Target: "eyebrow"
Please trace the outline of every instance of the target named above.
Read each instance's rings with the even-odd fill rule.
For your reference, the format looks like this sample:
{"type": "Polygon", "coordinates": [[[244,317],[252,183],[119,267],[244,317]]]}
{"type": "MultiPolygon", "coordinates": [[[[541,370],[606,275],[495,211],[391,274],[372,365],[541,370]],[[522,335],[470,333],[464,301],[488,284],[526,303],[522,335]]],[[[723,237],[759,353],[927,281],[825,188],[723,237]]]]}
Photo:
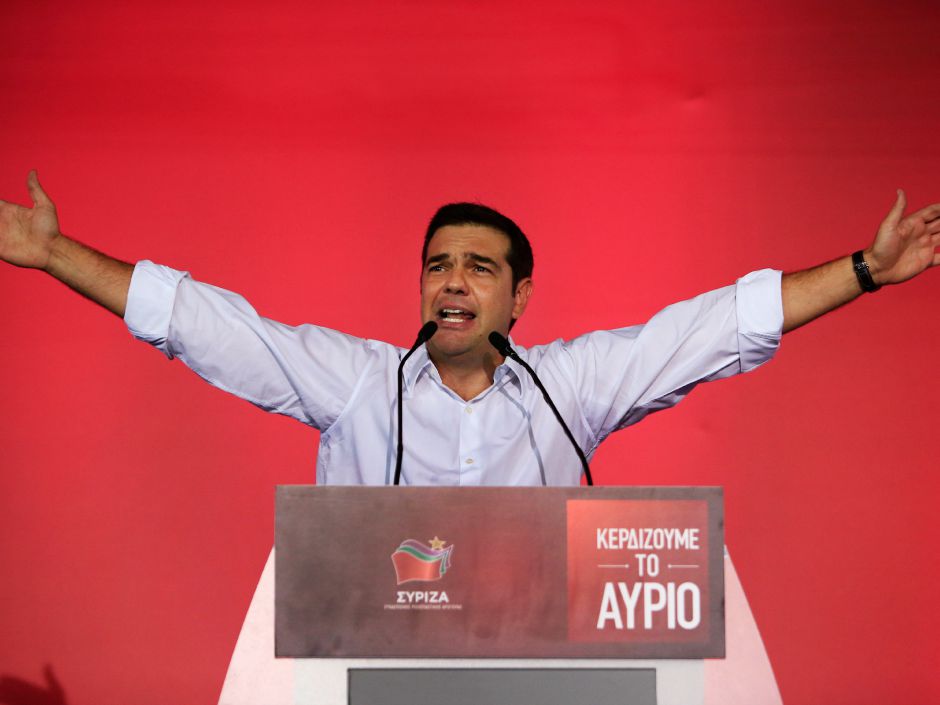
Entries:
{"type": "MultiPolygon", "coordinates": [[[[496,261],[489,257],[471,252],[465,254],[464,258],[476,263],[489,265],[496,269],[500,269],[500,264],[496,261]]],[[[452,256],[448,253],[441,253],[430,257],[426,260],[428,265],[450,260],[452,256]]]]}
{"type": "Polygon", "coordinates": [[[498,269],[500,267],[499,263],[491,258],[481,255],[474,253],[469,253],[465,256],[469,259],[477,263],[486,264],[498,269]]]}

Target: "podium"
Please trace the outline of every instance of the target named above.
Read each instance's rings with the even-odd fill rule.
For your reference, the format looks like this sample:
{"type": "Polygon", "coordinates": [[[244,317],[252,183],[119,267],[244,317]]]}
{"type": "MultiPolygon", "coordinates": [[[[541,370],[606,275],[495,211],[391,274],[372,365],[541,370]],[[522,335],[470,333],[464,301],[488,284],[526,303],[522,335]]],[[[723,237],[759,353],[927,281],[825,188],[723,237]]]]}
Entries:
{"type": "Polygon", "coordinates": [[[720,487],[486,488],[283,486],[277,488],[275,546],[275,656],[296,659],[295,702],[377,705],[567,703],[663,705],[703,702],[703,659],[724,657],[723,495],[720,487]]]}

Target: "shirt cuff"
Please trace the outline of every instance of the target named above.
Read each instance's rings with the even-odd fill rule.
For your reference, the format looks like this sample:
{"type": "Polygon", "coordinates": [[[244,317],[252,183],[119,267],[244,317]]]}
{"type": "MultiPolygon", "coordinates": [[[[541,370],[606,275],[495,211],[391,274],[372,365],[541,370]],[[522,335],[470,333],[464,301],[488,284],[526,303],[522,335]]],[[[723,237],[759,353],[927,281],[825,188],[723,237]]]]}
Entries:
{"type": "Polygon", "coordinates": [[[150,344],[162,351],[171,360],[173,356],[167,345],[168,334],[178,283],[189,274],[146,260],[142,260],[135,265],[130,285],[124,319],[129,330],[134,337],[150,344]]]}
{"type": "Polygon", "coordinates": [[[741,371],[747,372],[763,364],[772,358],[778,347],[782,333],[783,319],[781,285],[781,271],[765,269],[748,274],[736,282],[736,309],[741,371]]]}

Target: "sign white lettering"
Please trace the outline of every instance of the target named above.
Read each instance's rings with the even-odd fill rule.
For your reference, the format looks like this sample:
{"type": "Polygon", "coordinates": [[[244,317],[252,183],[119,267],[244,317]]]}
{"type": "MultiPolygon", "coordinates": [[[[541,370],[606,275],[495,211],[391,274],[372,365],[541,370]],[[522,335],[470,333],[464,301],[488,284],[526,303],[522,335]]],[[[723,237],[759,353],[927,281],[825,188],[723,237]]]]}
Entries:
{"type": "Polygon", "coordinates": [[[442,604],[450,602],[447,593],[443,591],[397,591],[397,604],[442,604]]]}
{"type": "Polygon", "coordinates": [[[680,529],[674,528],[626,528],[609,527],[597,529],[597,549],[616,550],[624,549],[633,550],[673,550],[678,549],[699,550],[699,528],[693,528],[680,529]]]}
{"type": "Polygon", "coordinates": [[[691,582],[677,583],[636,582],[631,586],[624,582],[605,582],[596,628],[602,630],[611,626],[616,630],[636,629],[638,614],[642,614],[642,629],[654,629],[654,618],[658,621],[657,628],[665,619],[665,627],[670,630],[680,629],[689,630],[697,628],[701,621],[701,594],[698,586],[691,582]]]}

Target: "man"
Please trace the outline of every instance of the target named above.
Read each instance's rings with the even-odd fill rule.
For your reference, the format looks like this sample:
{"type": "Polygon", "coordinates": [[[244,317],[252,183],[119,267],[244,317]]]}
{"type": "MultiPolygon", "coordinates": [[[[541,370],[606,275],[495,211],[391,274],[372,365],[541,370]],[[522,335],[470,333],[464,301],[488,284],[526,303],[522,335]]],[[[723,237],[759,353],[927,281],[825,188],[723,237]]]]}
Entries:
{"type": "MultiPolygon", "coordinates": [[[[125,319],[133,334],[184,362],[210,382],[272,412],[288,415],[321,430],[317,482],[340,484],[390,484],[395,462],[397,371],[402,349],[313,326],[288,327],[260,317],[242,297],[192,280],[183,273],[143,261],[135,266],[112,259],[60,234],[54,206],[31,171],[28,180],[33,209],[0,202],[0,258],[15,265],[41,269],[125,319]]],[[[438,331],[406,364],[404,400],[406,437],[402,482],[421,485],[575,485],[580,480],[580,464],[524,370],[499,354],[487,340],[491,330],[506,335],[525,310],[533,291],[531,250],[521,230],[509,218],[475,204],[453,204],[440,210],[428,227],[422,260],[421,319],[438,323],[438,331]]],[[[643,326],[600,332],[519,352],[539,373],[588,458],[608,434],[682,399],[696,384],[755,368],[773,356],[781,333],[794,329],[878,286],[900,283],[940,263],[940,204],[904,216],[905,198],[901,192],[868,249],[809,270],[783,275],[769,270],[748,275],[733,285],[667,308],[643,326]]],[[[260,586],[253,607],[268,598],[260,586]]]]}
{"type": "MultiPolygon", "coordinates": [[[[177,355],[207,380],[272,412],[287,414],[322,431],[317,477],[320,482],[387,484],[394,457],[395,372],[402,350],[309,325],[293,329],[262,318],[239,296],[192,281],[185,274],[145,262],[134,266],[103,255],[59,233],[55,208],[32,171],[27,178],[33,209],[0,202],[0,258],[14,265],[41,269],[125,319],[132,332],[172,357],[177,355]]],[[[421,443],[406,444],[402,481],[412,484],[575,484],[580,469],[523,370],[503,358],[487,340],[491,330],[508,336],[512,322],[522,316],[533,290],[531,249],[519,226],[491,209],[466,203],[443,208],[431,223],[425,240],[421,281],[421,321],[435,320],[439,330],[406,367],[405,428],[421,436],[421,443]],[[453,427],[472,426],[455,438],[453,427]]],[[[856,268],[850,256],[792,274],[754,273],[732,286],[665,309],[644,326],[593,334],[520,352],[540,373],[583,450],[589,455],[609,433],[680,400],[696,383],[752,369],[771,357],[781,333],[794,329],[876,287],[900,283],[940,263],[940,204],[903,216],[906,201],[902,191],[856,268]]]]}

